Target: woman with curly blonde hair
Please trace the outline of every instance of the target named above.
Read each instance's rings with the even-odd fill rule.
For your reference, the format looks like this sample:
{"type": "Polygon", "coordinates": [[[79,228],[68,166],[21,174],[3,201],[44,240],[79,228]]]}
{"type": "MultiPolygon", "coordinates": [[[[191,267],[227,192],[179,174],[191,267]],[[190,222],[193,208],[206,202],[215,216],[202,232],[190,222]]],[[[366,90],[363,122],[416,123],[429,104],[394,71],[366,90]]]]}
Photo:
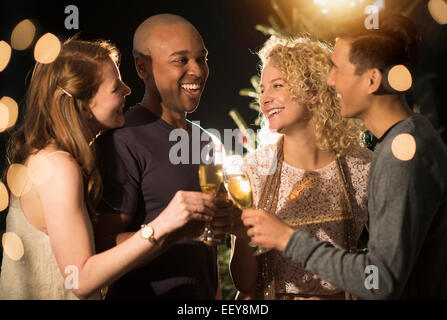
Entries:
{"type": "MultiPolygon", "coordinates": [[[[245,158],[245,169],[250,179],[257,211],[261,215],[267,213],[274,215],[294,228],[304,230],[321,240],[330,242],[335,246],[356,251],[358,240],[368,219],[367,208],[367,184],[370,159],[370,151],[360,145],[361,126],[352,120],[343,119],[340,112],[336,93],[325,83],[331,67],[331,48],[323,43],[306,38],[286,39],[272,37],[264,45],[259,53],[262,74],[260,88],[261,94],[260,101],[261,109],[270,130],[279,132],[278,142],[261,148],[245,158]]],[[[247,298],[268,299],[345,299],[346,293],[336,288],[284,257],[280,252],[272,250],[257,257],[253,256],[254,249],[249,245],[250,238],[240,224],[234,231],[231,271],[236,288],[247,298]]]]}

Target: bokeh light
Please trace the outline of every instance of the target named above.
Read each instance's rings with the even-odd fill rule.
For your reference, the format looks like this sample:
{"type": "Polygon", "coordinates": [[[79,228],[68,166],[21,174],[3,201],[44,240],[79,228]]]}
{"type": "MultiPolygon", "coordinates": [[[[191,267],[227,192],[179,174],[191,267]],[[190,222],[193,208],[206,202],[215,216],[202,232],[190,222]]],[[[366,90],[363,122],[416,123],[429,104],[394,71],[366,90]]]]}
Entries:
{"type": "Polygon", "coordinates": [[[54,35],[50,33],[47,33],[41,37],[37,42],[35,46],[34,52],[34,56],[36,61],[43,64],[47,64],[51,63],[56,59],[60,52],[61,48],[61,43],[58,38],[54,35]]]}
{"type": "Polygon", "coordinates": [[[392,88],[398,91],[402,92],[406,91],[411,88],[412,84],[412,76],[409,70],[403,65],[396,65],[389,71],[388,76],[388,82],[392,88]]]}
{"type": "Polygon", "coordinates": [[[1,182],[0,183],[0,211],[2,211],[6,209],[8,207],[9,203],[9,194],[7,189],[5,185],[1,182]]]}
{"type": "Polygon", "coordinates": [[[17,120],[18,116],[18,105],[16,101],[10,97],[6,96],[4,96],[4,97],[0,99],[0,132],[1,132],[10,128],[14,126],[17,120]]]}
{"type": "Polygon", "coordinates": [[[442,25],[447,24],[447,1],[445,0],[430,0],[428,3],[428,9],[433,19],[438,23],[442,25]]]}
{"type": "Polygon", "coordinates": [[[39,186],[44,184],[50,179],[53,174],[53,167],[51,162],[46,156],[37,155],[31,159],[28,165],[28,173],[32,183],[39,186]]]}
{"type": "Polygon", "coordinates": [[[32,182],[30,178],[29,179],[28,169],[26,166],[19,164],[13,164],[8,168],[7,175],[7,184],[10,190],[14,196],[19,197],[29,192],[32,186],[32,182]]]}
{"type": "Polygon", "coordinates": [[[0,72],[4,70],[7,66],[9,63],[11,56],[11,52],[12,50],[8,43],[2,40],[1,42],[0,40],[0,72]]]}
{"type": "Polygon", "coordinates": [[[332,9],[339,10],[343,9],[347,7],[355,7],[359,1],[357,0],[313,0],[314,4],[327,9],[329,10],[332,9]]]}
{"type": "Polygon", "coordinates": [[[3,234],[2,239],[2,245],[4,252],[10,259],[14,261],[18,261],[23,257],[24,253],[24,248],[23,243],[19,236],[16,234],[12,232],[7,232],[3,234]]]}
{"type": "Polygon", "coordinates": [[[407,161],[411,160],[414,156],[416,152],[416,144],[415,140],[413,136],[409,134],[401,134],[397,136],[396,136],[393,141],[391,147],[393,155],[398,159],[402,161],[407,161]]]}
{"type": "Polygon", "coordinates": [[[13,49],[20,50],[25,50],[29,48],[33,42],[36,34],[36,28],[30,20],[26,19],[16,25],[12,32],[11,37],[11,45],[13,49]]]}
{"type": "Polygon", "coordinates": [[[0,133],[6,130],[9,120],[9,110],[7,106],[5,105],[0,101],[0,133]]]}

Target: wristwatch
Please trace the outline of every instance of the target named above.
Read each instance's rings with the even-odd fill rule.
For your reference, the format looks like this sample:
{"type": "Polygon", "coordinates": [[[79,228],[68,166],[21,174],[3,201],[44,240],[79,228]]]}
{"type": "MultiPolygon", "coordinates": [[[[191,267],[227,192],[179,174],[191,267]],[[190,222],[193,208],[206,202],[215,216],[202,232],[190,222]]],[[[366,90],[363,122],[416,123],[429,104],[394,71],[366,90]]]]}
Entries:
{"type": "Polygon", "coordinates": [[[142,224],[141,227],[140,231],[142,238],[147,240],[152,243],[156,245],[158,245],[158,244],[154,236],[154,231],[152,227],[146,224],[142,224]]]}

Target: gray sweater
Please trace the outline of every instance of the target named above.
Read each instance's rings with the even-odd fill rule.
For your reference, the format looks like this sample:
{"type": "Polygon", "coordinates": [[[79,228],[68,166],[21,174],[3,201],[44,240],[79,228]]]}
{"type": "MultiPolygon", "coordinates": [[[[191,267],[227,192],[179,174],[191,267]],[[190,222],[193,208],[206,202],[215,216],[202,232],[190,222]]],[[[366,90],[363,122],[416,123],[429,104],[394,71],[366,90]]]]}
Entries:
{"type": "Polygon", "coordinates": [[[376,147],[372,160],[368,193],[369,229],[370,236],[367,250],[356,253],[349,253],[345,250],[336,248],[327,242],[319,241],[303,231],[296,231],[289,241],[283,254],[331,284],[364,299],[447,299],[447,148],[429,121],[420,115],[414,115],[399,123],[389,130],[376,147]],[[393,154],[392,145],[394,138],[403,133],[412,134],[416,143],[416,152],[413,158],[407,161],[398,160],[393,154]]]}

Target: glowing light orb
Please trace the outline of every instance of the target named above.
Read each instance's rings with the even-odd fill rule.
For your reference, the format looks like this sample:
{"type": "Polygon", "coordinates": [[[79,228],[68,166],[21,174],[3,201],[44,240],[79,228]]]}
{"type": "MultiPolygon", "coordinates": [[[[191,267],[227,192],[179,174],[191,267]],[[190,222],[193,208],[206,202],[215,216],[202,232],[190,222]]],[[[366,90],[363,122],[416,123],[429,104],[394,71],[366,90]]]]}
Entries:
{"type": "Polygon", "coordinates": [[[58,56],[60,52],[61,48],[61,43],[57,37],[51,33],[47,33],[40,38],[37,42],[35,46],[34,53],[35,60],[40,63],[44,64],[48,64],[53,62],[58,56]]]}
{"type": "Polygon", "coordinates": [[[0,132],[1,132],[10,128],[15,125],[16,122],[18,117],[18,105],[15,101],[15,100],[7,96],[4,96],[0,101],[0,132]]]}
{"type": "Polygon", "coordinates": [[[28,174],[28,169],[26,166],[19,164],[12,164],[8,169],[6,178],[8,187],[15,197],[20,197],[29,192],[32,186],[32,182],[28,174]]]}
{"type": "Polygon", "coordinates": [[[1,182],[0,183],[0,211],[2,211],[6,209],[8,207],[9,203],[9,196],[8,191],[5,185],[1,182]]]}
{"type": "Polygon", "coordinates": [[[7,106],[5,105],[0,101],[0,132],[2,132],[7,129],[6,128],[8,124],[9,120],[9,110],[7,106]]]}
{"type": "Polygon", "coordinates": [[[31,46],[35,37],[36,33],[36,28],[30,20],[26,19],[16,25],[12,32],[11,37],[11,45],[14,49],[19,50],[25,50],[31,46]]]}
{"type": "Polygon", "coordinates": [[[6,68],[9,63],[11,56],[12,49],[11,48],[8,43],[2,40],[1,42],[0,40],[0,72],[2,71],[6,68]]]}
{"type": "Polygon", "coordinates": [[[388,76],[388,81],[391,87],[396,90],[402,92],[406,91],[411,88],[412,84],[412,76],[409,70],[403,65],[396,65],[389,71],[388,76]]]}
{"type": "Polygon", "coordinates": [[[24,248],[23,243],[19,236],[16,234],[12,232],[7,232],[3,234],[2,239],[2,245],[4,252],[10,259],[14,261],[18,261],[23,257],[24,253],[24,248]]]}
{"type": "Polygon", "coordinates": [[[430,0],[428,3],[428,9],[433,19],[438,23],[442,25],[447,23],[447,1],[445,0],[430,0]]]}
{"type": "Polygon", "coordinates": [[[411,160],[414,156],[416,151],[416,144],[415,140],[413,136],[409,134],[401,134],[397,136],[396,136],[393,141],[391,147],[393,155],[398,159],[402,161],[407,161],[411,160]]]}

